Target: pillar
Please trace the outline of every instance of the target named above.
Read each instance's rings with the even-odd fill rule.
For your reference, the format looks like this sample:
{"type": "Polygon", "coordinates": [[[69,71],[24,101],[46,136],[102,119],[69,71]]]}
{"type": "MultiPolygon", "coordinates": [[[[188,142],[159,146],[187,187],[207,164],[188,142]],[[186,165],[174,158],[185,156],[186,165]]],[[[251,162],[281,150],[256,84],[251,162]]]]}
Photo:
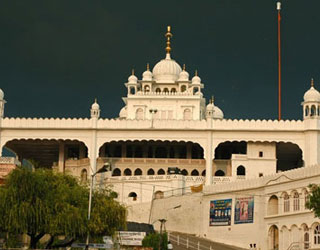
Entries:
{"type": "Polygon", "coordinates": [[[60,141],[59,144],[59,153],[58,170],[59,172],[64,173],[65,167],[65,143],[64,141],[60,141]]]}
{"type": "Polygon", "coordinates": [[[212,160],[213,156],[212,151],[212,132],[210,131],[208,131],[207,140],[206,155],[205,159],[206,161],[206,180],[205,185],[211,185],[212,183],[212,160]]]}
{"type": "Polygon", "coordinates": [[[79,159],[82,159],[86,157],[85,153],[86,149],[85,145],[82,143],[81,143],[79,147],[79,159]]]}
{"type": "Polygon", "coordinates": [[[122,151],[121,156],[122,158],[126,158],[127,157],[126,152],[126,143],[122,143],[121,146],[122,151]]]}
{"type": "Polygon", "coordinates": [[[100,157],[106,157],[106,144],[105,144],[101,147],[101,151],[99,152],[101,152],[100,157]]]}
{"type": "Polygon", "coordinates": [[[187,153],[186,151],[187,155],[187,159],[191,159],[192,157],[192,144],[191,143],[187,143],[186,147],[187,153]]]}

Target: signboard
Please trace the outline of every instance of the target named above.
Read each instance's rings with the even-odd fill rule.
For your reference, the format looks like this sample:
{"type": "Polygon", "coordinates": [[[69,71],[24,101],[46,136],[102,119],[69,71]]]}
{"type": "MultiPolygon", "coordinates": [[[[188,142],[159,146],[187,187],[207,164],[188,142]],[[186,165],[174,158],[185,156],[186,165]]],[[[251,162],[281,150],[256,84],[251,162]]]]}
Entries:
{"type": "MultiPolygon", "coordinates": [[[[106,244],[90,243],[88,244],[89,248],[107,249],[109,249],[113,247],[113,245],[107,244],[106,244]]],[[[73,243],[71,246],[71,247],[76,248],[86,248],[86,243],[73,243]]]]}
{"type": "Polygon", "coordinates": [[[235,203],[235,212],[234,223],[236,224],[249,223],[253,223],[254,211],[254,197],[246,197],[242,198],[236,198],[235,203]]]}
{"type": "Polygon", "coordinates": [[[120,245],[133,246],[142,246],[142,241],[146,234],[146,232],[139,232],[123,231],[119,231],[118,233],[118,237],[120,245]]]}
{"type": "Polygon", "coordinates": [[[216,200],[210,201],[210,219],[209,226],[226,226],[231,225],[231,213],[232,203],[232,199],[226,199],[222,200],[216,200]]]}

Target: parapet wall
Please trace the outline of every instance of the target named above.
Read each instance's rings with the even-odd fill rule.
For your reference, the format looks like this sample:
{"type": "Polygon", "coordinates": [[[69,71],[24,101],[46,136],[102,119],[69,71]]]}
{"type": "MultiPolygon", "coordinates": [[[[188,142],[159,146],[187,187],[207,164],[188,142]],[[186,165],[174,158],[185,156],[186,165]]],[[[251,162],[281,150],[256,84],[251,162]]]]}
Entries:
{"type": "MultiPolygon", "coordinates": [[[[263,130],[268,131],[272,130],[289,131],[304,131],[304,122],[300,120],[285,121],[269,120],[230,120],[222,119],[212,120],[212,125],[210,121],[204,120],[145,120],[108,119],[98,119],[97,124],[98,129],[146,129],[152,129],[197,130],[233,130],[237,131],[241,130],[250,131],[259,131],[263,130]]],[[[1,127],[6,128],[35,128],[44,129],[48,128],[83,129],[89,129],[94,127],[93,119],[83,118],[3,118],[1,127]]]]}
{"type": "Polygon", "coordinates": [[[214,185],[206,186],[204,188],[204,194],[215,194],[242,190],[249,189],[257,188],[269,185],[285,182],[297,180],[314,176],[320,176],[320,165],[314,165],[312,166],[299,168],[266,176],[257,178],[242,180],[237,180],[232,182],[226,183],[218,183],[214,185]]]}

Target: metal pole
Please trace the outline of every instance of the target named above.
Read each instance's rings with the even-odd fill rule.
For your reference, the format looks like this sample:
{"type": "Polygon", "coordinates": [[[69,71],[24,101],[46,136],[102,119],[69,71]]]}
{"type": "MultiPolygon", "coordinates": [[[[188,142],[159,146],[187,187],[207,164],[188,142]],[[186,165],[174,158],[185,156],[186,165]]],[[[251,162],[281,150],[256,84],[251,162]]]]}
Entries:
{"type": "MultiPolygon", "coordinates": [[[[92,175],[91,176],[90,189],[89,193],[89,197],[88,214],[88,223],[89,223],[91,215],[92,198],[93,186],[94,176],[95,176],[94,174],[92,175]]],[[[90,248],[89,247],[89,240],[90,236],[89,229],[87,233],[86,244],[86,249],[90,248]]]]}
{"type": "Polygon", "coordinates": [[[278,119],[280,122],[281,118],[281,34],[280,30],[281,22],[281,13],[280,15],[281,7],[281,3],[279,2],[277,2],[278,20],[278,119]]]}

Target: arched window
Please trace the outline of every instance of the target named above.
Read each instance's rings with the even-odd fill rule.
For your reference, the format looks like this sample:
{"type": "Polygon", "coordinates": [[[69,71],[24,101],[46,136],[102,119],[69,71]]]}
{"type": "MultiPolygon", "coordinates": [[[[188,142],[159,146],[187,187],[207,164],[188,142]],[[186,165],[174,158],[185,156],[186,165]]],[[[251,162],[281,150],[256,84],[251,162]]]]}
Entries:
{"type": "Polygon", "coordinates": [[[145,93],[146,92],[149,92],[150,90],[150,86],[148,85],[147,84],[144,88],[145,93]]]}
{"type": "Polygon", "coordinates": [[[155,174],[154,170],[150,168],[147,172],[147,175],[154,175],[155,174]]]}
{"type": "Polygon", "coordinates": [[[293,210],[295,211],[299,211],[300,209],[299,195],[298,192],[295,192],[293,196],[293,210]]]}
{"type": "Polygon", "coordinates": [[[157,173],[159,175],[165,175],[165,171],[163,169],[159,169],[157,173]]]}
{"type": "Polygon", "coordinates": [[[135,93],[135,88],[134,87],[130,87],[130,94],[134,95],[135,93]]]}
{"type": "Polygon", "coordinates": [[[316,108],[313,104],[311,107],[310,117],[311,116],[316,116],[316,108]]]}
{"type": "Polygon", "coordinates": [[[286,192],[283,197],[284,203],[284,212],[289,212],[290,210],[290,198],[288,194],[286,192]]]}
{"type": "Polygon", "coordinates": [[[186,86],[184,85],[182,85],[180,89],[181,92],[185,92],[186,90],[186,86]]]}
{"type": "Polygon", "coordinates": [[[188,175],[188,171],[185,169],[184,168],[181,172],[182,175],[187,176],[188,175]]]}
{"type": "Polygon", "coordinates": [[[164,88],[163,92],[165,93],[169,93],[169,89],[168,88],[164,88]]]}
{"type": "Polygon", "coordinates": [[[171,93],[176,93],[176,88],[171,88],[171,93]]]}
{"type": "Polygon", "coordinates": [[[129,193],[128,197],[132,198],[133,201],[136,201],[137,199],[137,194],[134,192],[130,192],[132,193],[129,193]]]}
{"type": "Polygon", "coordinates": [[[215,172],[215,176],[225,176],[225,172],[221,170],[218,170],[215,172]]]}
{"type": "Polygon", "coordinates": [[[304,249],[308,249],[310,248],[310,244],[309,240],[310,242],[309,233],[309,229],[307,225],[305,223],[303,226],[303,232],[304,230],[303,234],[304,248],[304,249]]]}
{"type": "Polygon", "coordinates": [[[161,89],[160,88],[156,88],[155,92],[156,90],[156,93],[161,93],[161,89]]]}
{"type": "Polygon", "coordinates": [[[193,90],[193,94],[196,94],[199,90],[199,88],[198,87],[194,87],[193,90]]]}
{"type": "Polygon", "coordinates": [[[191,173],[191,176],[199,176],[199,174],[198,170],[194,169],[191,173]]]}
{"type": "Polygon", "coordinates": [[[237,171],[237,175],[240,176],[245,176],[246,174],[246,170],[244,166],[240,165],[239,167],[238,165],[237,171]]]}
{"type": "Polygon", "coordinates": [[[81,172],[81,184],[85,184],[87,181],[87,170],[85,169],[84,168],[81,172]]]}
{"type": "Polygon", "coordinates": [[[276,195],[272,195],[269,200],[268,202],[268,206],[267,213],[269,215],[274,215],[278,214],[278,197],[276,195]]]}
{"type": "Polygon", "coordinates": [[[134,175],[136,176],[140,175],[138,176],[142,175],[142,170],[139,168],[138,168],[134,171],[134,175]]]}
{"type": "Polygon", "coordinates": [[[164,198],[164,193],[161,191],[156,191],[154,195],[156,196],[154,196],[156,200],[157,199],[161,199],[164,198]]]}
{"type": "Polygon", "coordinates": [[[132,175],[132,171],[128,168],[127,167],[124,171],[124,175],[127,176],[131,176],[132,175]]]}
{"type": "Polygon", "coordinates": [[[203,170],[201,175],[204,177],[206,176],[206,170],[203,170]]]}
{"type": "Polygon", "coordinates": [[[306,106],[305,109],[305,116],[308,116],[309,114],[309,106],[306,106]]]}
{"type": "Polygon", "coordinates": [[[144,115],[143,110],[142,108],[138,108],[136,111],[136,119],[139,120],[140,120],[144,119],[144,115]]]}
{"type": "Polygon", "coordinates": [[[117,168],[113,170],[112,175],[113,176],[121,176],[121,170],[118,168],[117,168]]]}
{"type": "Polygon", "coordinates": [[[183,117],[184,120],[191,120],[192,117],[191,110],[188,108],[184,110],[183,117]]]}
{"type": "Polygon", "coordinates": [[[314,244],[316,245],[320,244],[320,225],[318,224],[314,229],[314,244]]]}

